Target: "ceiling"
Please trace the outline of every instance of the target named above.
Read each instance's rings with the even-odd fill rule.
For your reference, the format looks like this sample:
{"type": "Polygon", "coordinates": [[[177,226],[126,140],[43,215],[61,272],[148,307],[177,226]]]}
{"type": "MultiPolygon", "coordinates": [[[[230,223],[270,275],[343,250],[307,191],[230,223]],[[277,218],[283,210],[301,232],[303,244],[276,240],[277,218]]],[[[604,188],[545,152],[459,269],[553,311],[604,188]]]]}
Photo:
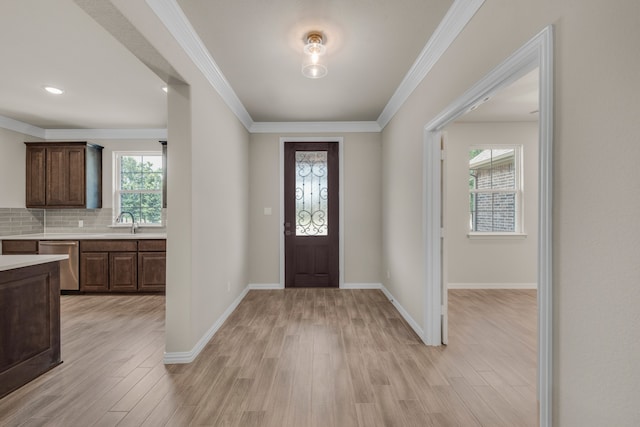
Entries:
{"type": "Polygon", "coordinates": [[[197,0],[178,0],[179,4],[254,121],[260,122],[303,121],[375,121],[414,62],[451,5],[452,0],[327,0],[323,1],[261,0],[219,0],[212,2],[197,0]],[[302,52],[306,33],[314,30],[323,32],[326,40],[328,75],[321,79],[308,79],[301,74],[302,52]]]}
{"type": "Polygon", "coordinates": [[[0,54],[2,61],[0,72],[0,115],[43,128],[166,128],[166,95],[162,90],[163,82],[71,0],[3,0],[0,4],[0,54]],[[60,96],[50,95],[41,88],[46,85],[59,86],[66,91],[60,96]]]}
{"type": "MultiPolygon", "coordinates": [[[[179,5],[254,122],[376,121],[418,57],[451,5],[453,0],[328,0],[320,2],[312,0],[176,0],[179,5]],[[303,37],[311,30],[320,30],[326,38],[328,74],[325,78],[314,80],[303,77],[301,71],[303,37]]],[[[2,62],[0,85],[0,115],[45,129],[166,129],[166,93],[161,89],[165,82],[72,0],[3,0],[0,5],[0,55],[2,62]],[[59,86],[65,90],[64,95],[54,96],[43,91],[45,85],[59,86]]]]}
{"type": "Polygon", "coordinates": [[[538,121],[539,91],[539,69],[537,68],[508,86],[500,90],[483,103],[457,120],[459,122],[519,122],[538,121]]]}

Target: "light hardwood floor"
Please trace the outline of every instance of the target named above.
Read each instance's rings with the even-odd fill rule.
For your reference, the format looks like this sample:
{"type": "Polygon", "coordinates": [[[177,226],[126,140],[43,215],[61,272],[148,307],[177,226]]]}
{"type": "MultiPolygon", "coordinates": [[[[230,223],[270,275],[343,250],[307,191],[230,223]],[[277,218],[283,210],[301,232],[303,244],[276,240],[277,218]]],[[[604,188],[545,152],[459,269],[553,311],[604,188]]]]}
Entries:
{"type": "Polygon", "coordinates": [[[352,290],[304,289],[280,291],[251,291],[195,361],[188,365],[163,366],[164,334],[164,296],[62,296],[62,365],[0,400],[0,426],[176,426],[199,425],[232,426],[337,426],[534,426],[536,422],[536,291],[487,290],[483,291],[449,291],[450,341],[447,347],[426,348],[379,290],[352,290]]]}

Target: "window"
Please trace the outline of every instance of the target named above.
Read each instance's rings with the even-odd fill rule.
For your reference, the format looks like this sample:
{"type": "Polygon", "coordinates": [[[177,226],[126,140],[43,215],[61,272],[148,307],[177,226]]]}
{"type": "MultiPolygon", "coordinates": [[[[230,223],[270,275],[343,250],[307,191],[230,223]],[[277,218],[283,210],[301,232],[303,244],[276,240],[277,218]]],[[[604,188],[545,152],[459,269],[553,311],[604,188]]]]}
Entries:
{"type": "Polygon", "coordinates": [[[500,147],[472,147],[469,151],[469,185],[470,229],[471,233],[492,233],[507,234],[522,233],[522,187],[521,146],[502,146],[500,147]]]}
{"type": "MultiPolygon", "coordinates": [[[[114,199],[113,208],[115,217],[122,212],[130,212],[138,224],[160,225],[162,221],[162,195],[163,165],[161,152],[114,152],[114,199]]],[[[126,214],[120,222],[131,223],[131,218],[126,214]]]]}

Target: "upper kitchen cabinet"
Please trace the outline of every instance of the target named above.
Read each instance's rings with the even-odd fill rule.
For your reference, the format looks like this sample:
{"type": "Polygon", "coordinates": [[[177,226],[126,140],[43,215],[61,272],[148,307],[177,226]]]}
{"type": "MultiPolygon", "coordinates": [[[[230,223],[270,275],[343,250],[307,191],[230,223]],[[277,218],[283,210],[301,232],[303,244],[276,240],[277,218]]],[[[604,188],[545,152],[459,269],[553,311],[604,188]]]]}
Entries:
{"type": "Polygon", "coordinates": [[[167,208],[167,141],[159,141],[162,146],[162,164],[163,170],[162,191],[162,208],[167,208]]]}
{"type": "Polygon", "coordinates": [[[33,142],[26,142],[26,208],[86,208],[90,209],[101,208],[102,204],[102,146],[84,142],[57,142],[53,143],[33,142]]]}

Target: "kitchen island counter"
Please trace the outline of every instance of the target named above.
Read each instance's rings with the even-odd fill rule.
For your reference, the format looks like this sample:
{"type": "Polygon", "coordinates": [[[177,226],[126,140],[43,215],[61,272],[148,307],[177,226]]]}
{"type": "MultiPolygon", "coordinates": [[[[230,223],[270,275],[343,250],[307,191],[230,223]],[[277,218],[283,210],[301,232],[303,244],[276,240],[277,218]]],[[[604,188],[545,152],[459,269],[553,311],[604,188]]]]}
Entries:
{"type": "Polygon", "coordinates": [[[11,255],[0,257],[0,344],[0,398],[30,381],[61,363],[60,332],[60,261],[66,259],[67,255],[11,255]]]}
{"type": "Polygon", "coordinates": [[[68,258],[68,255],[0,255],[0,272],[9,270],[52,262],[64,260],[68,258]]]}

